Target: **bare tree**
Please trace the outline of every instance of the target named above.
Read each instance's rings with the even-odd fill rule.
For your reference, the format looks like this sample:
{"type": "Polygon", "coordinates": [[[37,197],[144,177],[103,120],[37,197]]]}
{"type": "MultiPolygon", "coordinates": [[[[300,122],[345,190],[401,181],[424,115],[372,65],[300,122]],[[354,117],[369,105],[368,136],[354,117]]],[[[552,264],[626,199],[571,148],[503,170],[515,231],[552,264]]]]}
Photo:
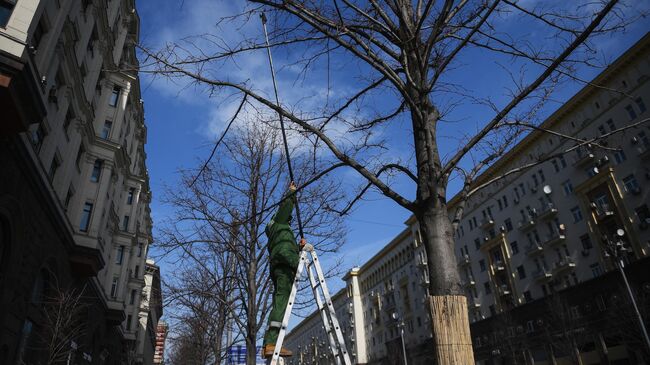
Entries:
{"type": "MultiPolygon", "coordinates": [[[[285,161],[282,155],[278,131],[264,124],[256,124],[248,128],[235,129],[223,142],[220,158],[204,166],[202,175],[196,180],[194,171],[183,172],[183,186],[174,188],[168,195],[169,203],[175,208],[176,214],[162,229],[161,249],[178,258],[178,271],[165,281],[166,297],[170,305],[177,307],[182,322],[193,323],[195,317],[202,319],[190,329],[196,338],[204,337],[211,354],[207,361],[218,363],[225,355],[230,345],[243,342],[246,346],[248,364],[255,364],[257,338],[266,325],[264,320],[269,311],[271,289],[268,271],[268,255],[264,228],[288,186],[285,161]]],[[[338,184],[327,180],[321,180],[307,189],[299,200],[305,232],[309,233],[310,241],[317,250],[332,252],[340,246],[345,235],[341,217],[325,209],[326,206],[338,207],[342,198],[338,184]]],[[[297,171],[302,171],[298,184],[308,178],[312,160],[297,158],[294,162],[297,171]]]]}
{"type": "Polygon", "coordinates": [[[52,274],[53,284],[44,295],[41,305],[41,318],[38,328],[34,333],[35,337],[28,348],[29,356],[35,358],[27,362],[50,365],[63,363],[74,358],[77,350],[73,343],[80,344],[85,331],[85,324],[84,320],[88,307],[83,298],[84,289],[68,288],[60,287],[56,278],[52,274]]]}
{"type": "MultiPolygon", "coordinates": [[[[550,156],[534,156],[522,165],[479,184],[474,179],[527,131],[538,130],[539,114],[558,86],[567,81],[583,82],[575,70],[597,64],[595,47],[589,38],[617,31],[644,14],[641,10],[628,14],[622,1],[562,2],[522,2],[510,0],[417,0],[364,1],[338,0],[328,2],[288,0],[250,0],[241,14],[222,18],[218,23],[222,29],[242,29],[247,22],[256,21],[255,13],[268,12],[272,28],[269,39],[271,47],[282,50],[288,65],[310,83],[310,75],[325,69],[329,81],[331,72],[346,71],[346,77],[358,83],[354,92],[332,91],[324,103],[309,104],[304,97],[290,104],[277,102],[250,79],[238,79],[236,73],[223,72],[223,68],[247,54],[266,47],[262,34],[232,41],[231,31],[188,38],[154,52],[141,45],[148,71],[171,78],[182,78],[206,87],[210,94],[236,93],[252,108],[276,114],[290,122],[305,142],[329,152],[321,161],[322,170],[314,175],[323,175],[341,167],[351,168],[365,180],[347,207],[338,211],[343,215],[370,190],[378,191],[412,213],[417,219],[428,261],[432,329],[438,363],[473,363],[464,293],[453,250],[453,234],[462,216],[467,201],[472,195],[492,182],[507,178],[547,160],[550,156]],[[449,76],[473,57],[491,57],[502,64],[511,78],[491,98],[473,92],[474,82],[449,76]],[[486,119],[471,122],[446,134],[443,127],[455,124],[449,117],[456,106],[471,104],[482,111],[470,117],[486,119]],[[411,139],[387,145],[378,136],[391,125],[408,126],[411,139]],[[462,185],[455,211],[448,211],[447,188],[451,179],[461,179],[462,185]],[[403,160],[382,153],[389,147],[402,148],[406,145],[412,148],[412,154],[403,160]],[[413,184],[410,192],[401,192],[393,183],[396,175],[413,184]],[[443,148],[442,138],[454,138],[459,144],[450,151],[443,148]],[[513,30],[513,24],[536,31],[513,30]],[[515,24],[515,16],[524,20],[515,24]]],[[[589,143],[598,145],[597,140],[572,137],[557,131],[542,130],[575,143],[565,153],[589,143]]]]}

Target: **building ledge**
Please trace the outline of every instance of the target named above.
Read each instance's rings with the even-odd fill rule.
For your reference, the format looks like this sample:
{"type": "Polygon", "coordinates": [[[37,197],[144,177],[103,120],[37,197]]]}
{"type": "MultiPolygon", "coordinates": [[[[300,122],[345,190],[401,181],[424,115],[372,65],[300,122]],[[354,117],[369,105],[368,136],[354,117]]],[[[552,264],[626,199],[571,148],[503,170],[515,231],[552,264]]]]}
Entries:
{"type": "Polygon", "coordinates": [[[75,274],[85,277],[89,277],[96,276],[99,271],[105,266],[105,262],[99,249],[76,245],[75,245],[70,252],[70,259],[69,259],[72,270],[75,274]]]}

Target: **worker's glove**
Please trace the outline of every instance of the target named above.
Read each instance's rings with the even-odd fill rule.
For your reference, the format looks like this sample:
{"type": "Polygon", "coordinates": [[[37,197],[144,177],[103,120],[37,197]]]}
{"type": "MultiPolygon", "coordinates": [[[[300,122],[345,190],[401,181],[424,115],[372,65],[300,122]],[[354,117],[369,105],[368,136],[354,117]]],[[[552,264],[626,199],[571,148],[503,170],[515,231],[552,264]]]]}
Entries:
{"type": "Polygon", "coordinates": [[[309,252],[313,251],[314,249],[313,245],[307,243],[306,239],[302,238],[301,239],[299,244],[301,250],[309,252]]]}

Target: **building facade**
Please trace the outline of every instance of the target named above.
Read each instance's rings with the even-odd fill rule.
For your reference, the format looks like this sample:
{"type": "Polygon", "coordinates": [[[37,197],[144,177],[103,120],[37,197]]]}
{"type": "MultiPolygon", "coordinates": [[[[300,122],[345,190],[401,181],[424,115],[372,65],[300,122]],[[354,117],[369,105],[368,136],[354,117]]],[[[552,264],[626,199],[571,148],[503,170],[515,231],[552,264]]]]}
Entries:
{"type": "Polygon", "coordinates": [[[138,347],[136,352],[137,356],[137,361],[145,365],[156,364],[156,349],[158,346],[159,324],[159,320],[163,313],[160,277],[160,270],[153,260],[147,258],[144,279],[145,283],[140,304],[140,309],[138,321],[139,326],[137,343],[138,347]]]}
{"type": "MultiPolygon", "coordinates": [[[[553,351],[552,346],[532,334],[544,331],[556,339],[555,329],[543,324],[543,314],[533,308],[546,308],[558,300],[570,303],[571,316],[581,317],[594,297],[601,296],[606,308],[611,295],[596,290],[599,282],[617,283],[614,279],[605,280],[602,276],[614,268],[604,248],[609,241],[620,240],[628,250],[625,261],[636,268],[650,253],[650,190],[645,186],[650,178],[650,126],[647,106],[650,101],[650,33],[642,39],[549,117],[540,127],[559,133],[532,132],[478,178],[476,186],[514,169],[538,161],[544,162],[496,181],[470,198],[455,237],[458,267],[466,286],[473,339],[478,361],[488,363],[502,352],[487,351],[486,347],[499,342],[499,333],[506,333],[493,318],[504,318],[515,312],[522,323],[509,326],[514,331],[521,327],[536,339],[526,345],[531,348],[511,362],[543,364],[572,356],[577,352],[614,361],[638,358],[636,345],[602,336],[614,327],[576,326],[582,331],[590,331],[568,351],[553,351]],[[557,134],[582,138],[603,138],[577,148],[575,141],[557,134]],[[624,235],[622,239],[615,233],[620,230],[624,235]],[[571,293],[581,293],[576,300],[571,293]]],[[[428,364],[432,362],[429,316],[425,299],[428,282],[425,253],[420,244],[417,221],[409,219],[405,230],[365,264],[347,273],[345,295],[338,293],[340,314],[345,321],[349,344],[355,355],[355,363],[401,363],[402,330],[410,364],[428,364]]],[[[310,316],[287,336],[292,350],[309,354],[309,341],[326,341],[317,316],[310,316]]],[[[640,297],[650,282],[639,268],[632,287],[640,297]]],[[[299,354],[292,363],[308,363],[299,354]]],[[[449,204],[451,213],[458,199],[452,198],[449,204]]]]}
{"type": "Polygon", "coordinates": [[[144,148],[147,136],[134,45],[138,38],[139,20],[133,0],[16,0],[0,2],[0,104],[2,111],[0,126],[0,164],[3,174],[0,184],[0,307],[0,364],[36,363],[53,356],[69,356],[80,364],[111,364],[132,363],[137,356],[142,293],[144,289],[147,251],[152,241],[149,204],[151,200],[144,148]],[[68,333],[74,344],[50,348],[54,320],[51,311],[57,305],[74,314],[65,328],[58,329],[68,333]]]}
{"type": "Polygon", "coordinates": [[[165,345],[168,332],[168,325],[164,321],[160,321],[157,326],[156,332],[155,345],[153,360],[153,364],[156,365],[164,364],[165,355],[164,357],[165,349],[165,345]]]}

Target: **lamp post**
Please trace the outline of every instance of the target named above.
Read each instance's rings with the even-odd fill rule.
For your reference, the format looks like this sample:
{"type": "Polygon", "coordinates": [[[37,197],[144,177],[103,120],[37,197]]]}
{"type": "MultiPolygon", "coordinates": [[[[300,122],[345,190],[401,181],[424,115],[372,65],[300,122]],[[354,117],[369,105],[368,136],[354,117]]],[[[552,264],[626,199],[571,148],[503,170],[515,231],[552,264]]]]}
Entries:
{"type": "Polygon", "coordinates": [[[408,365],[406,352],[405,348],[404,333],[404,324],[403,320],[401,320],[398,314],[399,313],[394,312],[391,317],[397,322],[397,326],[400,330],[401,343],[402,347],[402,351],[403,355],[404,365],[408,365]]]}
{"type": "Polygon", "coordinates": [[[615,243],[606,236],[604,238],[606,252],[605,255],[611,257],[614,264],[620,273],[626,288],[637,318],[640,327],[644,338],[645,344],[650,352],[650,339],[642,317],[640,313],[635,299],[624,270],[625,263],[624,258],[628,251],[628,249],[625,245],[623,239],[625,232],[623,229],[617,229],[616,234],[617,238],[615,243]]]}

